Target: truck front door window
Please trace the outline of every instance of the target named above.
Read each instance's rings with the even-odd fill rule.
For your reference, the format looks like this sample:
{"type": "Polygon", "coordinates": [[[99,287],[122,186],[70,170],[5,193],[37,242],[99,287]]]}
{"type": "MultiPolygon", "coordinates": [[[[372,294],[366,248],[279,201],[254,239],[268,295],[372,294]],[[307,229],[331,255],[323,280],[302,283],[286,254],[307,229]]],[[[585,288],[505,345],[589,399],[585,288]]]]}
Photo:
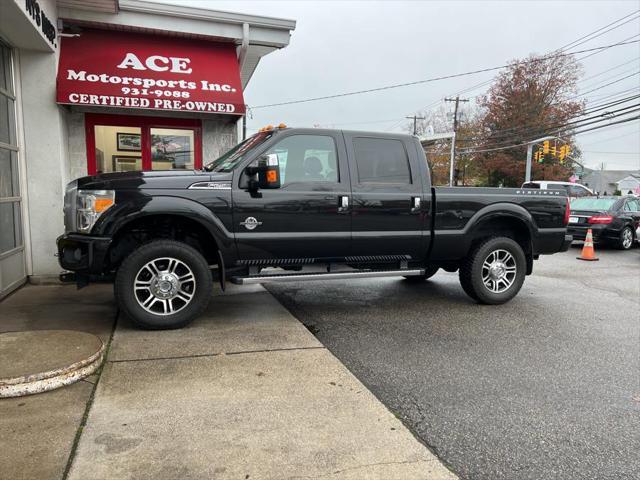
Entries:
{"type": "Polygon", "coordinates": [[[277,154],[280,168],[281,183],[283,187],[294,183],[315,182],[328,182],[337,183],[339,179],[336,150],[336,146],[332,137],[317,135],[293,135],[285,138],[272,147],[266,154],[277,154]]]}

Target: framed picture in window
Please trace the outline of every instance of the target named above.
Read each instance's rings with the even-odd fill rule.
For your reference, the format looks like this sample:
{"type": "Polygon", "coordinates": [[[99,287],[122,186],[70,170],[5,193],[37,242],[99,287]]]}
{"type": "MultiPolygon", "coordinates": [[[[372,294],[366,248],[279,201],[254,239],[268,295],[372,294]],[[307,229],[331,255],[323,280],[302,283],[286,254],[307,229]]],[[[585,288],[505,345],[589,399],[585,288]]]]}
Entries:
{"type": "Polygon", "coordinates": [[[112,155],[112,172],[118,172],[135,171],[142,170],[141,157],[137,156],[132,156],[112,155]]]}
{"type": "Polygon", "coordinates": [[[193,132],[186,133],[180,130],[158,129],[152,129],[151,134],[151,153],[153,169],[180,169],[193,168],[193,151],[192,147],[193,139],[193,132]],[[156,133],[160,131],[164,133],[156,133]]]}
{"type": "Polygon", "coordinates": [[[131,133],[117,132],[117,149],[120,151],[134,151],[141,152],[141,135],[137,133],[131,133]]]}

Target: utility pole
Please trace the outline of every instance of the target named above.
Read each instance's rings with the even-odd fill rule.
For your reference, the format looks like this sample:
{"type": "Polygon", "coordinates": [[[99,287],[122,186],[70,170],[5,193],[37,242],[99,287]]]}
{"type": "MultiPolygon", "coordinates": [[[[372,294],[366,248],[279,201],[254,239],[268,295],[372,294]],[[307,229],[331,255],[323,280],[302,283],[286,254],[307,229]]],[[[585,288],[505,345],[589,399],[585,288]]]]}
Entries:
{"type": "Polygon", "coordinates": [[[413,134],[414,136],[417,135],[417,121],[418,119],[423,120],[427,118],[423,117],[422,117],[414,115],[415,116],[410,116],[404,117],[408,119],[413,119],[413,134]]]}
{"type": "MultiPolygon", "coordinates": [[[[460,102],[469,102],[469,99],[461,99],[458,95],[454,98],[445,98],[444,101],[447,102],[455,102],[454,114],[453,123],[453,131],[455,135],[457,132],[458,124],[458,111],[460,102]]],[[[451,166],[450,171],[453,172],[455,171],[455,159],[456,153],[455,140],[455,136],[452,140],[453,144],[451,150],[451,166]]],[[[454,185],[453,184],[453,175],[450,175],[450,184],[454,185]]],[[[457,186],[457,178],[455,183],[457,186]]]]}

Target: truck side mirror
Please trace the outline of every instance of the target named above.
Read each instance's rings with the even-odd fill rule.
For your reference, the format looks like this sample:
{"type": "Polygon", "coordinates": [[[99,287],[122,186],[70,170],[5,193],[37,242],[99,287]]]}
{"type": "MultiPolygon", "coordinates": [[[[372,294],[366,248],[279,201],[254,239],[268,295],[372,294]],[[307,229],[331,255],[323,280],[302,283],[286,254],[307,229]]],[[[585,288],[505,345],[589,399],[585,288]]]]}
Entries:
{"type": "Polygon", "coordinates": [[[260,189],[275,189],[280,188],[281,184],[280,179],[280,175],[279,162],[277,154],[265,154],[260,157],[245,169],[246,174],[249,176],[248,189],[254,191],[260,189]]]}

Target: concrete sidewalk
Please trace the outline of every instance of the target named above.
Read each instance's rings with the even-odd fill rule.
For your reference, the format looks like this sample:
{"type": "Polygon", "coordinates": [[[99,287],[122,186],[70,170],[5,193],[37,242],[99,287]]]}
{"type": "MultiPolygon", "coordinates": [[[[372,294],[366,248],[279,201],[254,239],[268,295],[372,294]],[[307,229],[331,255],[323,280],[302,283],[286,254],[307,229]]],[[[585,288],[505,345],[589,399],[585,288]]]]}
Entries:
{"type": "MultiPolygon", "coordinates": [[[[75,439],[97,379],[95,375],[66,387],[41,394],[12,398],[0,399],[0,479],[24,480],[43,479],[62,479],[75,439]]],[[[56,329],[68,329],[95,334],[105,343],[110,339],[116,317],[116,310],[111,285],[93,285],[80,291],[71,286],[26,286],[11,295],[0,303],[0,333],[56,329]]]]}
{"type": "MultiPolygon", "coordinates": [[[[109,353],[76,448],[70,449],[73,439],[65,430],[71,462],[68,479],[286,479],[304,478],[377,479],[456,479],[334,356],[261,286],[215,296],[206,314],[184,330],[152,332],[133,329],[125,318],[119,318],[109,353]]],[[[65,458],[59,469],[50,468],[51,475],[41,474],[37,478],[59,478],[67,463],[65,458]]],[[[39,408],[46,408],[46,398],[56,391],[30,397],[39,401],[39,408]]],[[[82,411],[67,422],[77,428],[82,411]]],[[[38,463],[41,453],[33,451],[30,462],[38,463]]],[[[35,431],[44,427],[43,422],[33,425],[35,431]]],[[[63,388],[58,395],[69,392],[63,388]]]]}

